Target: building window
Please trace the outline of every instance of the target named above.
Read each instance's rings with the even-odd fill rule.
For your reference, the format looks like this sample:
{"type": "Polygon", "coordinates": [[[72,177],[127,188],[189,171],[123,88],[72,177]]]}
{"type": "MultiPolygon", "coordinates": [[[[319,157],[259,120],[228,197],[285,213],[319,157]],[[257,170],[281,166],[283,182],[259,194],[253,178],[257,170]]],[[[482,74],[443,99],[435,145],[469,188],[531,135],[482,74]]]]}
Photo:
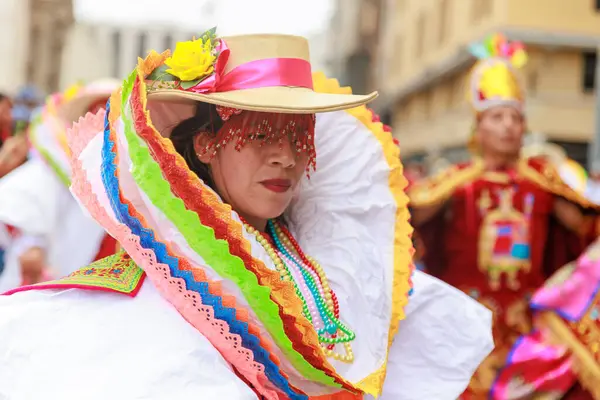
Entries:
{"type": "Polygon", "coordinates": [[[426,91],[423,95],[423,104],[422,102],[423,108],[423,115],[425,119],[432,117],[433,113],[433,90],[431,89],[426,91]]]}
{"type": "Polygon", "coordinates": [[[467,88],[468,82],[468,76],[465,74],[461,74],[455,76],[452,81],[452,88],[451,92],[452,102],[452,107],[458,106],[465,101],[465,92],[467,88]]]}
{"type": "Polygon", "coordinates": [[[444,43],[447,39],[450,29],[451,13],[450,0],[441,0],[440,7],[440,21],[438,33],[439,34],[438,41],[440,44],[444,43]]]}
{"type": "Polygon", "coordinates": [[[353,55],[349,58],[348,67],[348,78],[349,84],[353,89],[356,88],[356,93],[364,93],[368,92],[368,83],[369,69],[371,65],[370,55],[366,52],[361,52],[353,55]]]}
{"type": "Polygon", "coordinates": [[[484,0],[483,3],[483,15],[484,17],[488,17],[492,14],[494,2],[494,0],[484,0]]]}
{"type": "Polygon", "coordinates": [[[568,157],[579,163],[585,167],[588,163],[588,143],[578,143],[562,141],[552,141],[550,142],[558,145],[563,148],[566,152],[568,157]]]}
{"type": "Polygon", "coordinates": [[[417,58],[421,58],[424,52],[425,38],[425,14],[420,14],[417,20],[416,29],[416,33],[415,54],[417,58]]]}
{"type": "Polygon", "coordinates": [[[398,33],[395,39],[391,70],[397,73],[395,74],[401,73],[403,67],[404,49],[404,36],[398,33]]]}
{"type": "Polygon", "coordinates": [[[472,0],[472,22],[479,22],[484,19],[491,15],[493,8],[493,0],[472,0]]]}
{"type": "Polygon", "coordinates": [[[371,2],[363,3],[361,13],[361,20],[360,31],[361,35],[366,36],[370,36],[374,34],[377,30],[379,21],[378,20],[378,5],[371,2]]]}
{"type": "Polygon", "coordinates": [[[408,0],[397,0],[396,3],[397,10],[401,12],[404,12],[406,8],[406,1],[408,0]]]}
{"type": "Polygon", "coordinates": [[[380,119],[383,124],[390,126],[392,125],[392,120],[393,116],[392,112],[389,108],[385,108],[387,109],[384,109],[380,116],[380,119]]]}
{"type": "Polygon", "coordinates": [[[120,72],[121,40],[121,32],[117,30],[112,33],[112,37],[113,59],[113,76],[121,76],[120,72]]]}
{"type": "Polygon", "coordinates": [[[584,92],[592,92],[595,88],[597,56],[596,52],[584,52],[583,56],[582,87],[584,92]]]}
{"type": "Polygon", "coordinates": [[[538,85],[538,72],[536,71],[531,71],[528,76],[528,86],[527,84],[529,94],[534,95],[537,93],[538,85]]]}
{"type": "Polygon", "coordinates": [[[443,85],[444,91],[444,102],[443,106],[445,111],[453,109],[454,103],[453,105],[453,101],[454,77],[450,76],[445,82],[443,85]]]}
{"type": "Polygon", "coordinates": [[[147,36],[146,32],[142,32],[139,37],[138,40],[138,56],[142,58],[145,58],[147,54],[147,36]]]}
{"type": "Polygon", "coordinates": [[[164,40],[163,44],[164,50],[169,49],[173,46],[173,38],[171,34],[166,34],[163,39],[164,40]]]}

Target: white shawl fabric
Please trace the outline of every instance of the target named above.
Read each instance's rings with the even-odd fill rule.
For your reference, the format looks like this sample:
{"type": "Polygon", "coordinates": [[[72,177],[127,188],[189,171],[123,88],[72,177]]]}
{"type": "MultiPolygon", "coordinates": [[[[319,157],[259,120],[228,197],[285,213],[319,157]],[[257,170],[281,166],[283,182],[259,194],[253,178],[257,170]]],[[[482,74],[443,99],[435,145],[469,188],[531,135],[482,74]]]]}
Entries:
{"type": "MultiPolygon", "coordinates": [[[[70,289],[62,291],[31,291],[0,298],[0,399],[15,400],[41,399],[48,400],[175,400],[193,398],[203,399],[256,400],[256,395],[238,378],[214,347],[201,335],[159,294],[147,279],[135,299],[123,295],[70,289]]],[[[475,369],[492,348],[490,312],[455,289],[423,273],[416,272],[414,279],[415,293],[407,308],[407,317],[402,323],[391,350],[382,400],[455,400],[467,385],[475,369]]]]}

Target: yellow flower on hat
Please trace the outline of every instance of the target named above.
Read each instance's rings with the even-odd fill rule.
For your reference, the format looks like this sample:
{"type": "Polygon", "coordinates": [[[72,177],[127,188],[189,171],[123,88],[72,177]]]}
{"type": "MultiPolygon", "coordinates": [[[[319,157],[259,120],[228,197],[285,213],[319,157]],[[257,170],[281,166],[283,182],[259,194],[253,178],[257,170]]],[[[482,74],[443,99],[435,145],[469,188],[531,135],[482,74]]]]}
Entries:
{"type": "Polygon", "coordinates": [[[165,60],[165,64],[170,68],[165,71],[183,81],[192,81],[200,79],[212,73],[214,69],[214,64],[216,57],[211,40],[200,38],[195,40],[182,42],[178,42],[172,56],[165,60]]]}
{"type": "Polygon", "coordinates": [[[75,97],[81,90],[84,86],[79,82],[74,84],[69,87],[64,91],[63,96],[64,101],[68,101],[75,97]]]}

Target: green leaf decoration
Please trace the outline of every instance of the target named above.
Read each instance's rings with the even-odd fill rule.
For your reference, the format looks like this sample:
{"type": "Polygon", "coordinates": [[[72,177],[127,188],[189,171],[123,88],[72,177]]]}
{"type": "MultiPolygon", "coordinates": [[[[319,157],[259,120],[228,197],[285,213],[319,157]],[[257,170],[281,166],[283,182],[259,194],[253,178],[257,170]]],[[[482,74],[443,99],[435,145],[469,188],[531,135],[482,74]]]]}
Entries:
{"type": "Polygon", "coordinates": [[[217,28],[216,26],[214,27],[210,28],[212,29],[207,30],[205,34],[209,36],[210,37],[216,36],[216,32],[217,28]]]}
{"type": "Polygon", "coordinates": [[[204,79],[195,79],[197,80],[189,81],[181,81],[180,84],[181,88],[184,89],[188,89],[195,86],[196,85],[202,81],[204,79]]]}
{"type": "Polygon", "coordinates": [[[165,64],[163,64],[152,71],[152,72],[146,79],[154,81],[164,81],[166,82],[171,81],[175,81],[179,80],[178,78],[174,76],[167,72],[165,71],[170,68],[165,64]]]}
{"type": "Polygon", "coordinates": [[[216,30],[217,32],[217,28],[216,26],[204,32],[200,37],[201,38],[203,42],[210,41],[211,45],[211,47],[214,47],[217,37],[216,30]]]}

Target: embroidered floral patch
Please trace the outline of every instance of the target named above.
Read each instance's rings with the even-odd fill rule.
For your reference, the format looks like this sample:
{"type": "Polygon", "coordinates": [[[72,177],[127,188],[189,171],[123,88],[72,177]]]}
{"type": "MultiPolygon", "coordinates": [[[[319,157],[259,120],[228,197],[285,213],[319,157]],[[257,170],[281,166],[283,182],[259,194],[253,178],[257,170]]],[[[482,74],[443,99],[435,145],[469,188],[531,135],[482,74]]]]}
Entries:
{"type": "Polygon", "coordinates": [[[104,258],[93,263],[74,272],[66,277],[57,280],[45,282],[34,285],[22,287],[8,293],[7,294],[30,290],[55,289],[66,289],[73,288],[121,293],[134,297],[141,287],[145,274],[125,252],[120,252],[111,256],[104,258]]]}

